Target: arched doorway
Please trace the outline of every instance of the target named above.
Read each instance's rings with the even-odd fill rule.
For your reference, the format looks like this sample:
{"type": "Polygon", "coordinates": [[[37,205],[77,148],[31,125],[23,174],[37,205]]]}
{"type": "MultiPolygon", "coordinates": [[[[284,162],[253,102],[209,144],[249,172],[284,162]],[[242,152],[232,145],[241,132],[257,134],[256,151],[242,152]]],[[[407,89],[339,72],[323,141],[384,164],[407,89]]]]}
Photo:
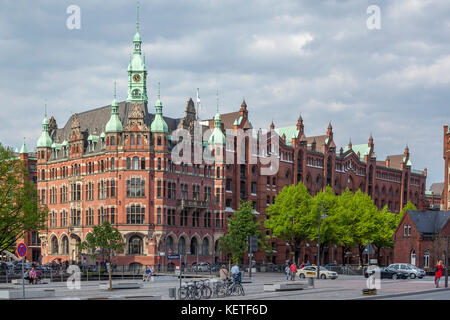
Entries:
{"type": "Polygon", "coordinates": [[[70,258],[73,264],[74,263],[80,263],[82,259],[79,249],[79,245],[81,242],[81,240],[79,236],[75,234],[71,234],[70,237],[70,243],[71,253],[70,258]]]}
{"type": "Polygon", "coordinates": [[[206,236],[203,240],[202,245],[202,255],[205,256],[209,255],[209,240],[206,236]]]}
{"type": "Polygon", "coordinates": [[[194,237],[191,239],[190,248],[191,255],[197,255],[198,251],[198,242],[196,237],[194,237]]]}

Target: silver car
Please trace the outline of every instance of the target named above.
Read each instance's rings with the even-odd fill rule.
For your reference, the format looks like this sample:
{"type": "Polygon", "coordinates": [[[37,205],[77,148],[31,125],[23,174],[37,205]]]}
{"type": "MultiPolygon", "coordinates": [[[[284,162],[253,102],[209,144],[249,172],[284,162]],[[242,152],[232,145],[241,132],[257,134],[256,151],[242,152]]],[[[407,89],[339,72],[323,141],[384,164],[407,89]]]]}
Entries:
{"type": "Polygon", "coordinates": [[[411,264],[403,263],[398,263],[394,264],[390,264],[388,268],[396,270],[404,271],[408,273],[410,278],[413,279],[417,278],[421,279],[426,275],[425,271],[411,264]]]}

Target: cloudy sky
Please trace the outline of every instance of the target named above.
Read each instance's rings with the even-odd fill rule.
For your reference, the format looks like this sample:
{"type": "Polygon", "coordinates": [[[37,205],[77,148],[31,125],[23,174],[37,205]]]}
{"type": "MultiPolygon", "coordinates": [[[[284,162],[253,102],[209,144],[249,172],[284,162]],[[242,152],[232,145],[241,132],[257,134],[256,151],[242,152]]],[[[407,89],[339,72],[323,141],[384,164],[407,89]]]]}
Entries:
{"type": "MultiPolygon", "coordinates": [[[[244,96],[247,103],[251,120],[255,128],[268,128],[272,118],[277,127],[294,125],[299,114],[303,116],[307,136],[325,134],[327,125],[331,121],[337,146],[346,146],[350,138],[354,144],[366,143],[372,132],[378,160],[384,160],[386,155],[402,153],[408,143],[414,170],[428,169],[427,187],[444,179],[442,152],[443,125],[449,122],[450,74],[450,1],[446,0],[220,0],[140,0],[140,28],[149,75],[149,96],[153,106],[159,77],[165,116],[182,117],[186,102],[199,87],[203,108],[201,118],[212,118],[216,107],[216,89],[220,90],[220,112],[237,111],[244,96]],[[381,10],[381,30],[368,30],[366,22],[369,16],[366,8],[376,4],[381,10]]],[[[118,84],[118,99],[126,99],[127,67],[135,30],[136,2],[121,0],[35,0],[2,0],[0,12],[0,98],[2,104],[0,142],[20,148],[22,137],[26,137],[29,149],[34,149],[40,133],[46,98],[49,115],[54,115],[59,126],[63,126],[71,114],[106,105],[112,101],[114,79],[118,84]],[[81,8],[81,30],[71,30],[66,27],[67,9],[72,4],[81,8]]]]}

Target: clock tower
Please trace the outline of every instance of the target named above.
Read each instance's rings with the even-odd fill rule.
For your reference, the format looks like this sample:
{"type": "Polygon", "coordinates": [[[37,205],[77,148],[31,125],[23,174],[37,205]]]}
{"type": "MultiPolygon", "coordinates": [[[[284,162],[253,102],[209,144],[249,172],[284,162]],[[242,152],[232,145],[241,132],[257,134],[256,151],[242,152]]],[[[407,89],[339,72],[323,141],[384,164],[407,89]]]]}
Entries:
{"type": "Polygon", "coordinates": [[[141,37],[139,33],[139,4],[137,8],[136,33],[133,40],[133,54],[130,58],[130,62],[128,68],[128,87],[127,102],[143,102],[147,104],[148,100],[146,88],[147,74],[147,70],[145,65],[145,61],[142,56],[142,44],[141,37]]]}

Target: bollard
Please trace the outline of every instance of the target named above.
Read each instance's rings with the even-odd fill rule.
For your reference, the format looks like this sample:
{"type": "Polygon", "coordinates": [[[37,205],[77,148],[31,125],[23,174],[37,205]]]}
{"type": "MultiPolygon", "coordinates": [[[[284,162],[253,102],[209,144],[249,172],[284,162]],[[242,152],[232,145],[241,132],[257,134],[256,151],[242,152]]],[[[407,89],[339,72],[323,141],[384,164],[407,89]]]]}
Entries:
{"type": "Polygon", "coordinates": [[[169,296],[170,298],[174,298],[175,300],[176,296],[176,288],[169,288],[169,296]]]}
{"type": "Polygon", "coordinates": [[[309,277],[308,280],[308,285],[313,287],[314,289],[314,277],[309,277]]]}

